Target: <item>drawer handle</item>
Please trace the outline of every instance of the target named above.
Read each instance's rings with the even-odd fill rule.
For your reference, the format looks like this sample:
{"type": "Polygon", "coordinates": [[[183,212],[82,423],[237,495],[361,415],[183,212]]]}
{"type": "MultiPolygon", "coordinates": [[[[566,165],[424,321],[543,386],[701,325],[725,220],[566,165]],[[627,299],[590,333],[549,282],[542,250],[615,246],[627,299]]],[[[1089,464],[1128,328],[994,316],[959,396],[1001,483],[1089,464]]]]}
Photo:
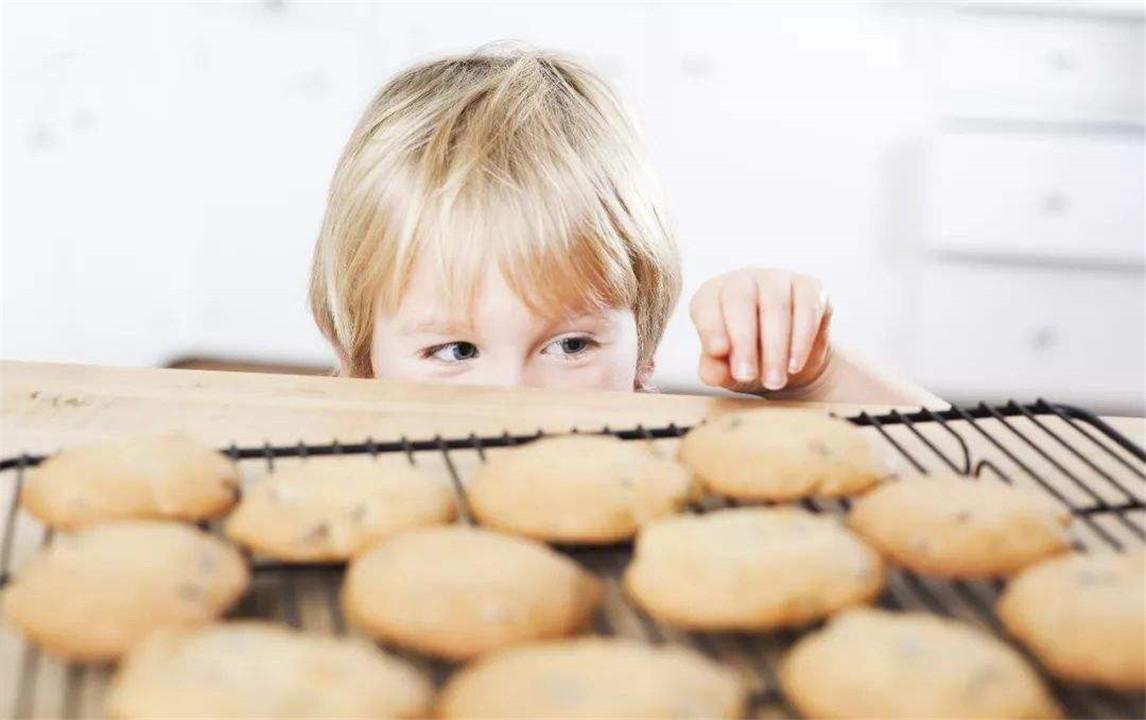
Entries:
{"type": "Polygon", "coordinates": [[[1030,338],[1030,344],[1033,350],[1037,352],[1041,352],[1049,350],[1056,346],[1059,341],[1058,334],[1053,326],[1042,326],[1035,329],[1030,338]]]}
{"type": "Polygon", "coordinates": [[[1041,202],[1041,207],[1044,214],[1058,216],[1064,215],[1069,210],[1070,204],[1069,196],[1062,192],[1056,191],[1052,191],[1043,195],[1041,202]]]}

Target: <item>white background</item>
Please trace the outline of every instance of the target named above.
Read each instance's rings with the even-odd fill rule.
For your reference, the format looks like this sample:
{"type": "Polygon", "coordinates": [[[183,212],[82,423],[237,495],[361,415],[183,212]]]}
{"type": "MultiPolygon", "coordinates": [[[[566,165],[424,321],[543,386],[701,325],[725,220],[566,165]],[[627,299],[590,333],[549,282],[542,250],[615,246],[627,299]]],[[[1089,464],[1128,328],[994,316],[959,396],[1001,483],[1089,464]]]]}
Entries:
{"type": "Polygon", "coordinates": [[[287,3],[9,3],[3,17],[3,235],[0,358],[153,366],[190,355],[325,364],[331,359],[305,308],[308,263],[333,165],[362,107],[386,78],[413,61],[506,38],[576,53],[605,74],[636,107],[685,252],[686,292],[659,354],[659,385],[694,390],[697,344],[685,311],[688,295],[702,280],[741,265],[777,266],[816,274],[830,287],[837,309],[836,340],[954,400],[1048,396],[1111,411],[1143,411],[1142,4],[1099,2],[1080,15],[1074,3],[1038,3],[1015,11],[1006,3],[817,2],[720,5],[287,3]]]}

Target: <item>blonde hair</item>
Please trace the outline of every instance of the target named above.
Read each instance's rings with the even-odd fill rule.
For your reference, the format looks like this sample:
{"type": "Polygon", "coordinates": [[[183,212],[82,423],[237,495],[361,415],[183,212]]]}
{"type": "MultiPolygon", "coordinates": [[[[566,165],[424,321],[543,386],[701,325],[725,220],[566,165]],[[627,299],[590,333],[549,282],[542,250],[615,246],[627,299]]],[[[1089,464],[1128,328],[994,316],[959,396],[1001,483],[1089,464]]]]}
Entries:
{"type": "Polygon", "coordinates": [[[331,183],[327,208],[313,260],[309,302],[318,326],[337,351],[345,371],[358,378],[372,375],[370,357],[375,311],[396,311],[416,260],[430,261],[448,302],[470,304],[487,262],[495,261],[507,283],[534,313],[617,308],[633,310],[637,322],[639,362],[651,361],[680,290],[680,258],[663,213],[659,188],[643,155],[638,133],[619,99],[601,79],[574,61],[550,53],[515,48],[487,50],[417,65],[396,76],[372,100],[345,147],[331,183]]]}

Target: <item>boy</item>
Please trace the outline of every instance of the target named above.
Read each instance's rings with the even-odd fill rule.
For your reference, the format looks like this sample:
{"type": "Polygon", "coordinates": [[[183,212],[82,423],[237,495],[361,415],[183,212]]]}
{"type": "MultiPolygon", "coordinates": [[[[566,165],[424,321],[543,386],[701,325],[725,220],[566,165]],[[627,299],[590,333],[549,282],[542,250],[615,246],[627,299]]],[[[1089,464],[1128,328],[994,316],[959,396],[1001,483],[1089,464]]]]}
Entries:
{"type": "MultiPolygon", "coordinates": [[[[317,323],[337,353],[344,376],[631,391],[647,389],[658,343],[680,292],[680,258],[636,130],[618,97],[595,74],[567,58],[530,50],[508,50],[441,59],[408,69],[389,82],[372,101],[348,142],[334,176],[313,263],[310,302],[317,323]]],[[[789,399],[920,404],[938,400],[920,389],[884,378],[830,348],[831,306],[818,280],[782,271],[745,268],[707,281],[692,299],[689,309],[704,346],[698,374],[707,385],[789,399]]]]}

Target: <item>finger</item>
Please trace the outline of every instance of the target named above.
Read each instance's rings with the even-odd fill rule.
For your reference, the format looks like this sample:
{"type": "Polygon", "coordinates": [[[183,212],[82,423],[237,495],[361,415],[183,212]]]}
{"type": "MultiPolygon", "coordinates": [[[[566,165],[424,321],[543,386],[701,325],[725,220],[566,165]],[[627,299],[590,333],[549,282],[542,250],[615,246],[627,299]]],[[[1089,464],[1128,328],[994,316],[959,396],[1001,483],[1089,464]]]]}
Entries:
{"type": "Polygon", "coordinates": [[[695,294],[690,305],[690,316],[700,337],[704,353],[716,357],[723,357],[729,353],[729,342],[725,329],[725,325],[719,297],[718,285],[711,285],[706,283],[695,294]]]}
{"type": "Polygon", "coordinates": [[[755,283],[751,278],[743,277],[729,280],[720,287],[720,302],[726,330],[731,346],[729,357],[732,375],[735,380],[742,383],[754,381],[759,376],[758,357],[758,333],[757,288],[755,283]]]}
{"type": "Polygon", "coordinates": [[[698,372],[702,382],[713,387],[731,388],[737,385],[731,374],[727,358],[716,358],[706,354],[701,354],[698,372]]]}
{"type": "Polygon", "coordinates": [[[790,376],[790,385],[797,386],[803,385],[815,380],[823,372],[830,350],[830,327],[832,319],[832,306],[829,300],[811,348],[804,366],[798,373],[790,376]]]}
{"type": "Polygon", "coordinates": [[[826,294],[816,281],[798,281],[793,284],[792,336],[788,370],[789,374],[798,374],[805,366],[813,345],[820,330],[821,323],[827,304],[826,294]]]}
{"type": "Polygon", "coordinates": [[[716,358],[706,355],[701,355],[699,371],[700,377],[705,384],[741,393],[756,393],[760,390],[757,383],[741,383],[735,380],[731,373],[727,357],[723,358],[716,358]]]}
{"type": "Polygon", "coordinates": [[[764,388],[771,390],[779,390],[787,384],[788,378],[787,370],[792,319],[792,289],[790,283],[784,282],[780,287],[767,290],[761,290],[759,316],[762,352],[762,376],[764,388]]]}

